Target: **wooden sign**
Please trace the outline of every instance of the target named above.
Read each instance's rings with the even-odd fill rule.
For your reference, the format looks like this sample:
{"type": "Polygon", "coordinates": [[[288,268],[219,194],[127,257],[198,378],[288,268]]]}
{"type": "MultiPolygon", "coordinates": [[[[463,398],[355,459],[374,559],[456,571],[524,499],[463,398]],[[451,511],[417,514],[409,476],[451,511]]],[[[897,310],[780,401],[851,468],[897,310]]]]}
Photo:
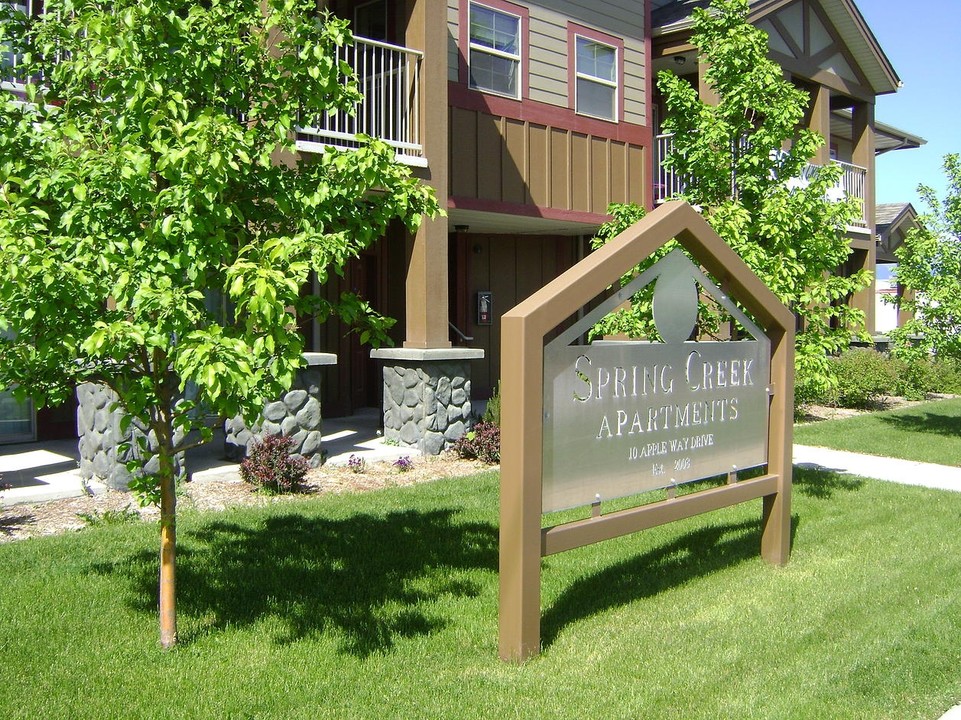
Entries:
{"type": "Polygon", "coordinates": [[[502,316],[500,599],[500,657],[518,662],[537,654],[540,644],[540,561],[543,556],[754,499],[763,498],[762,557],[778,565],[789,558],[794,317],[689,204],[673,201],[662,206],[502,316]],[[651,282],[654,286],[654,323],[663,342],[581,342],[590,326],[651,282]],[[704,342],[693,339],[699,295],[709,296],[734,317],[749,337],[738,341],[704,342]],[[696,261],[675,250],[614,295],[554,336],[558,329],[593,299],[674,238],[696,261]],[[602,501],[667,487],[666,500],[605,514],[600,511],[602,501]],[[588,505],[591,511],[586,519],[543,529],[543,512],[588,505]],[[677,484],[727,474],[729,483],[676,498],[673,491],[677,484]],[[761,467],[760,476],[740,481],[740,470],[761,467]]]}

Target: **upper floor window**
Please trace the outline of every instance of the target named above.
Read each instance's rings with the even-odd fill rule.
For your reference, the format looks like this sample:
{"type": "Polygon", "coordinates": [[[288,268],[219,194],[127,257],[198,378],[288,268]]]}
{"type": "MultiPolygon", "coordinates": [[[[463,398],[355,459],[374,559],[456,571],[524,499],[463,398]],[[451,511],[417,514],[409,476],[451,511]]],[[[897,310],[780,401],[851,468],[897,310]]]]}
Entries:
{"type": "Polygon", "coordinates": [[[613,121],[618,117],[618,48],[578,34],[574,37],[575,51],[575,108],[577,113],[613,121]]]}
{"type": "Polygon", "coordinates": [[[520,98],[521,80],[521,20],[519,16],[474,3],[470,3],[469,34],[469,81],[470,87],[500,94],[514,98],[520,98]]]}

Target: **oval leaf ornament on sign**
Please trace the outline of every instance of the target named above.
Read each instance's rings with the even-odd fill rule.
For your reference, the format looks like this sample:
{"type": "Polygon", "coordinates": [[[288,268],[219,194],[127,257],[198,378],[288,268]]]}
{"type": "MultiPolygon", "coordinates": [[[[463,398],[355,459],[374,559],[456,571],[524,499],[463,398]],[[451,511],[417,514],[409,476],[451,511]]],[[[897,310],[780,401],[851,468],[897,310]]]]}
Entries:
{"type": "Polygon", "coordinates": [[[678,255],[670,254],[662,262],[663,269],[656,282],[653,297],[652,313],[655,327],[665,343],[679,343],[691,338],[698,316],[698,290],[695,278],[688,270],[688,264],[682,261],[678,255]]]}

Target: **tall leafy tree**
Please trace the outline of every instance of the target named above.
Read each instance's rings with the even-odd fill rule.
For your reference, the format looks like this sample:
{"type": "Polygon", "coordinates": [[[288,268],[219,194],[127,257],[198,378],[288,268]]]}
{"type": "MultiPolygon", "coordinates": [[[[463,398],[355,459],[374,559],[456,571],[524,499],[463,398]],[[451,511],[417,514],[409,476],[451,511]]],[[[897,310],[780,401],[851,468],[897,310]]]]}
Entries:
{"type": "Polygon", "coordinates": [[[161,507],[160,636],[164,648],[176,644],[175,583],[176,499],[174,457],[190,446],[186,432],[199,429],[202,443],[212,435],[205,414],[257,416],[264,401],[287,389],[302,359],[303,339],[294,329],[296,316],[340,317],[359,326],[365,341],[383,342],[390,322],[352,295],[331,303],[299,294],[312,271],[323,281],[382,234],[393,217],[414,228],[423,214],[438,211],[431,192],[394,161],[391,149],[373,139],[354,152],[326,152],[307,161],[292,154],[297,120],[331,112],[350,112],[360,96],[348,69],[334,58],[336,48],[351,40],[344,22],[317,13],[315,0],[115,0],[49,0],[43,17],[28,19],[4,3],[0,40],[19,56],[26,103],[6,93],[0,102],[0,382],[41,403],[62,401],[78,382],[102,382],[117,392],[123,410],[153,436],[160,472],[137,480],[136,488],[161,507]],[[207,308],[211,294],[228,300],[226,317],[207,308]],[[182,399],[188,381],[198,389],[194,400],[182,399]]]}
{"type": "Polygon", "coordinates": [[[908,291],[899,300],[900,308],[914,314],[903,326],[892,332],[899,353],[909,357],[934,353],[943,357],[961,358],[961,155],[951,154],[944,157],[943,166],[948,185],[942,200],[930,186],[920,185],[919,191],[928,211],[921,216],[919,225],[911,230],[897,251],[898,265],[895,274],[898,283],[908,291]]]}
{"type": "MultiPolygon", "coordinates": [[[[808,94],[784,79],[781,68],[768,58],[767,34],[747,22],[748,0],[714,0],[710,8],[694,10],[692,42],[707,64],[706,81],[718,96],[715,105],[701,100],[696,87],[669,71],[660,72],[657,83],[666,100],[667,114],[663,130],[673,133],[673,146],[665,164],[685,179],[681,197],[700,209],[711,226],[802,321],[797,337],[797,388],[800,396],[830,382],[826,355],[848,346],[852,335],[864,332],[864,313],[847,305],[847,297],[870,284],[870,274],[863,270],[846,277],[837,272],[851,252],[844,228],[861,212],[856,200],[845,199],[838,187],[842,169],[834,164],[814,169],[806,164],[826,139],[801,125],[810,100],[808,94]]],[[[636,304],[642,312],[627,309],[608,318],[598,330],[641,335],[652,333],[642,316],[649,299],[641,296],[636,304]]],[[[601,239],[615,235],[636,212],[617,206],[613,222],[603,231],[601,239]]],[[[722,319],[716,315],[702,319],[702,331],[714,331],[722,319]]]]}

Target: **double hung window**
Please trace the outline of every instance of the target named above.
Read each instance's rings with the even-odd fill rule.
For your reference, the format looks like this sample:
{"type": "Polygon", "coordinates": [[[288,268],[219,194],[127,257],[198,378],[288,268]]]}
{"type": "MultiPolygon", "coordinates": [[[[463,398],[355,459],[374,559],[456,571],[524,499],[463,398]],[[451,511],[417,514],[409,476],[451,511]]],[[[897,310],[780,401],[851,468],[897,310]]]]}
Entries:
{"type": "Polygon", "coordinates": [[[470,3],[469,20],[469,87],[516,98],[520,98],[521,78],[521,17],[476,3],[470,3]]]}
{"type": "Polygon", "coordinates": [[[575,108],[577,113],[607,120],[615,121],[618,115],[618,49],[590,38],[575,34],[575,108]]]}

